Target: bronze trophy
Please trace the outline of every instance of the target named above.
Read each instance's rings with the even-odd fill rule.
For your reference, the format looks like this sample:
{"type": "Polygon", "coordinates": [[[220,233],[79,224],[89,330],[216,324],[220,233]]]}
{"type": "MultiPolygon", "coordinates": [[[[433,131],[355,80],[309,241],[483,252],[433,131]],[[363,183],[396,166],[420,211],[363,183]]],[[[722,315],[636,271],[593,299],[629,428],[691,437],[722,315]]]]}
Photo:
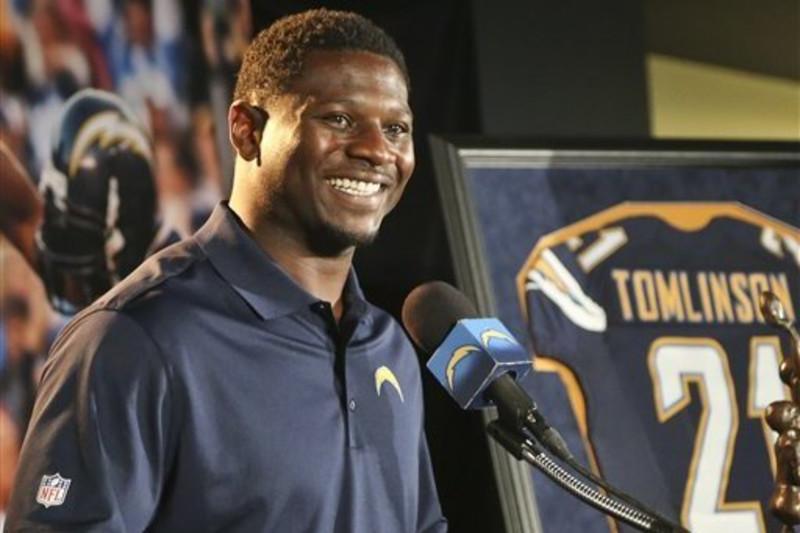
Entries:
{"type": "Polygon", "coordinates": [[[776,459],[776,472],[775,489],[770,500],[770,511],[784,524],[783,533],[792,532],[793,526],[800,523],[800,336],[780,299],[771,291],[764,291],[761,296],[761,311],[767,323],[788,332],[792,342],[791,351],[785,356],[780,364],[780,378],[790,389],[791,401],[775,401],[768,406],[765,416],[767,423],[778,435],[774,447],[776,459]]]}

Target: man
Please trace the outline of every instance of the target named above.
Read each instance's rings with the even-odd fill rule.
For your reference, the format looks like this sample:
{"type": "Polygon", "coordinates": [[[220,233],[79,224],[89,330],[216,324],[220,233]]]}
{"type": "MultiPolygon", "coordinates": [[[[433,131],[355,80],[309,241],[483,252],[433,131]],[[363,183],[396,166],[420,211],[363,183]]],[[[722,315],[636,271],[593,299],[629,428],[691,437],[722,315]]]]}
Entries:
{"type": "Polygon", "coordinates": [[[159,253],[68,325],[50,356],[23,451],[7,523],[10,532],[26,528],[125,531],[427,532],[447,529],[437,500],[423,428],[421,383],[415,353],[397,322],[365,301],[350,263],[356,247],[374,239],[383,218],[398,201],[414,167],[407,75],[403,57],[390,37],[364,18],[350,13],[316,10],[282,19],[256,37],[245,56],[229,113],[230,140],[237,154],[230,205],[221,204],[195,236],[159,253]]]}

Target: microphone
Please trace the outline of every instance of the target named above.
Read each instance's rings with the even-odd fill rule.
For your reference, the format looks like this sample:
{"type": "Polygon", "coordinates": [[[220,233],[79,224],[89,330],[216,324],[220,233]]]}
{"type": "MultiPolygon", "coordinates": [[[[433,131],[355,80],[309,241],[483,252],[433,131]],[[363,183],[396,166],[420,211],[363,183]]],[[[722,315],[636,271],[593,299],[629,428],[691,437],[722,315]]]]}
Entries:
{"type": "Polygon", "coordinates": [[[577,463],[560,435],[544,421],[533,401],[517,382],[530,371],[532,361],[526,350],[518,343],[497,318],[480,318],[472,302],[452,285],[436,280],[416,287],[407,297],[402,308],[402,321],[412,340],[424,351],[432,354],[427,365],[438,381],[463,409],[474,409],[492,405],[497,407],[499,418],[486,426],[489,434],[518,459],[523,458],[539,469],[557,484],[593,507],[644,531],[689,533],[684,529],[624,493],[612,487],[577,463]],[[532,435],[542,446],[605,491],[600,492],[574,476],[535,448],[528,435],[532,435]]]}
{"type": "Polygon", "coordinates": [[[439,280],[417,286],[407,297],[402,308],[402,321],[412,340],[425,352],[432,354],[426,366],[456,402],[464,409],[476,409],[496,405],[501,422],[514,431],[521,432],[526,429],[544,446],[561,459],[569,460],[573,457],[560,435],[544,421],[535,403],[516,381],[523,378],[531,368],[532,360],[527,351],[497,318],[481,318],[472,302],[454,287],[439,280]]]}

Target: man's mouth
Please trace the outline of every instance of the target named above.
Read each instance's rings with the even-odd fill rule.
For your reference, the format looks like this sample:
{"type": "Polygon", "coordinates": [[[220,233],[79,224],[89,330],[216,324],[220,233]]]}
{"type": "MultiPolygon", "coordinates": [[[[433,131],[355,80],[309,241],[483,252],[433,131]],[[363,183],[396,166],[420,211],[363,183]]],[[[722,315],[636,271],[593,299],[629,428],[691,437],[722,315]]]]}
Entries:
{"type": "Polygon", "coordinates": [[[378,193],[383,188],[382,184],[374,182],[364,181],[347,178],[334,177],[326,179],[326,180],[333,188],[346,194],[357,196],[370,196],[378,193]]]}

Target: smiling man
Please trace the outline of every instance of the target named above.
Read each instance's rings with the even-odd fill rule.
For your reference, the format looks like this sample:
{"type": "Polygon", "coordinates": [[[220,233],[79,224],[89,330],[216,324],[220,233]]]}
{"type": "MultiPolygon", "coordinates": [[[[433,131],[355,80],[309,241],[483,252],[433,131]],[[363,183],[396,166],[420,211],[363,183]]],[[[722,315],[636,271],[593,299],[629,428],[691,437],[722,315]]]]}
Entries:
{"type": "Polygon", "coordinates": [[[221,204],[194,237],[161,251],[67,326],[50,355],[23,450],[6,529],[118,531],[438,532],[447,530],[436,495],[422,422],[423,409],[419,370],[414,351],[397,322],[365,300],[351,265],[355,249],[375,238],[384,217],[396,205],[413,170],[412,115],[408,105],[408,78],[403,57],[390,37],[363,17],[350,13],[316,10],[284,18],[257,36],[245,56],[229,114],[230,140],[237,154],[230,204],[221,204]]]}

